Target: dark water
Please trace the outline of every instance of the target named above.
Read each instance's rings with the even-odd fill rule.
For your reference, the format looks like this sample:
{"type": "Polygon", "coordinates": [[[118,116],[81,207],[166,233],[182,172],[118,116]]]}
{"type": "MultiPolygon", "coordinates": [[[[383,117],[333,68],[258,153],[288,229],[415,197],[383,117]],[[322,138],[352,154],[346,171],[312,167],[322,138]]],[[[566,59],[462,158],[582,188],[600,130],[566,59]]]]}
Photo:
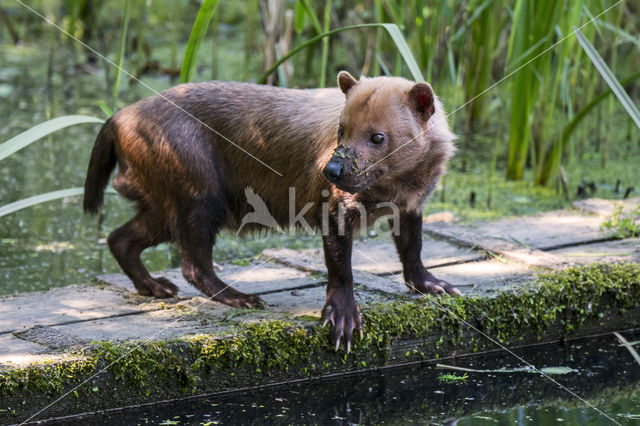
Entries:
{"type": "MultiPolygon", "coordinates": [[[[563,345],[546,345],[514,351],[536,367],[566,367],[577,370],[567,374],[549,376],[589,403],[583,402],[547,378],[535,373],[469,373],[465,383],[444,384],[437,377],[446,373],[463,374],[459,372],[434,368],[433,364],[408,366],[384,370],[371,374],[303,382],[292,386],[242,392],[230,395],[205,397],[77,418],[68,418],[61,422],[67,424],[172,424],[189,425],[212,424],[333,424],[338,425],[361,424],[532,425],[581,425],[640,424],[640,367],[613,335],[575,341],[563,345]]],[[[444,364],[475,369],[495,369],[521,367],[512,355],[501,352],[489,355],[439,361],[444,364]]],[[[637,340],[640,336],[626,333],[628,340],[637,340]]]]}

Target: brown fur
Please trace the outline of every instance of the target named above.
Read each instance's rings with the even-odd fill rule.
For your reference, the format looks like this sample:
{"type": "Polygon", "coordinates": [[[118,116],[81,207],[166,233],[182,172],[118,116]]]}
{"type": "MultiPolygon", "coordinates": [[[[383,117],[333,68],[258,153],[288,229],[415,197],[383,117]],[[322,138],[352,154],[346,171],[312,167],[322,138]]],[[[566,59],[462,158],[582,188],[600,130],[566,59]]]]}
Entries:
{"type": "MultiPolygon", "coordinates": [[[[378,202],[395,202],[402,212],[399,229],[412,224],[396,241],[409,287],[420,292],[454,291],[449,285],[434,278],[420,265],[415,222],[428,195],[432,192],[454,147],[443,109],[428,85],[387,77],[356,80],[345,72],[339,74],[340,89],[314,89],[298,90],[231,82],[211,82],[180,85],[123,109],[105,123],[95,143],[85,184],[84,210],[95,213],[99,209],[109,174],[117,162],[118,172],[113,182],[115,190],[138,203],[138,216],[108,236],[110,250],[141,293],[162,297],[174,296],[178,288],[166,280],[151,278],[140,262],[141,250],[164,241],[175,241],[183,250],[183,275],[211,298],[236,307],[261,305],[260,298],[232,290],[216,277],[211,264],[211,248],[221,228],[237,230],[246,214],[253,211],[244,193],[247,186],[260,196],[279,225],[286,228],[290,220],[289,187],[295,188],[297,213],[308,203],[314,203],[303,217],[312,227],[322,227],[329,278],[324,317],[333,324],[332,338],[339,343],[342,337],[349,344],[353,330],[361,330],[360,318],[352,291],[350,258],[352,233],[360,218],[356,210],[357,203],[364,205],[369,220],[389,211],[374,208],[378,202]],[[342,169],[342,176],[333,185],[323,175],[329,162],[342,169]],[[338,206],[346,207],[347,235],[338,235],[338,206]],[[386,134],[385,142],[376,146],[369,140],[376,131],[386,134]],[[323,203],[328,203],[330,222],[322,224],[323,203]],[[402,251],[418,250],[418,260],[402,251]],[[344,127],[344,134],[337,140],[339,126],[344,127]],[[279,174],[252,158],[247,152],[272,168],[279,174]]],[[[242,228],[242,233],[260,229],[260,225],[250,224],[242,228]]]]}

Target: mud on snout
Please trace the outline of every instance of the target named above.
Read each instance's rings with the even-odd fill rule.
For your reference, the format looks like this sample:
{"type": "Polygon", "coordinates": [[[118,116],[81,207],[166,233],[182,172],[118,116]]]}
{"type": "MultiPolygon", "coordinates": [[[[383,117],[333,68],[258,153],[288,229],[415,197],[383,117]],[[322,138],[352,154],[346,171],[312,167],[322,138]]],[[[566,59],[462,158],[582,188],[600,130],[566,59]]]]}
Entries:
{"type": "Polygon", "coordinates": [[[339,189],[353,194],[367,189],[371,187],[381,178],[384,173],[384,166],[381,164],[375,164],[375,161],[357,150],[354,146],[339,144],[333,153],[330,159],[323,170],[325,177],[339,189]]]}

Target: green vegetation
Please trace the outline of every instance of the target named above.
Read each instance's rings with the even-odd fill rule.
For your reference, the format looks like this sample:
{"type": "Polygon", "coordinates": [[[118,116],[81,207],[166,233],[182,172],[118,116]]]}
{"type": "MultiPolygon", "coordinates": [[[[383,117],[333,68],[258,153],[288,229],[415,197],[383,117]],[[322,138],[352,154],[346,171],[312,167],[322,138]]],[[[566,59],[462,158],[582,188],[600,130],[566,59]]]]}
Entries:
{"type": "Polygon", "coordinates": [[[124,0],[124,9],[122,21],[117,63],[115,73],[115,78],[113,86],[113,102],[112,111],[116,111],[120,84],[120,79],[122,72],[122,68],[124,61],[124,57],[127,40],[127,32],[129,23],[130,9],[130,0],[124,0]]]}
{"type": "MultiPolygon", "coordinates": [[[[507,178],[521,181],[529,152],[529,140],[532,134],[526,129],[532,129],[533,109],[539,98],[541,81],[535,74],[542,71],[549,76],[553,75],[549,69],[551,62],[551,56],[542,53],[553,44],[553,33],[557,24],[562,2],[554,1],[517,0],[515,8],[507,58],[507,69],[515,70],[532,59],[536,60],[515,73],[512,85],[513,95],[511,106],[511,114],[509,140],[509,153],[507,169],[507,178]]],[[[551,102],[547,97],[543,106],[554,105],[555,91],[550,92],[551,102]]],[[[550,87],[554,86],[554,78],[545,80],[550,87]]],[[[582,3],[574,0],[573,7],[582,3]]],[[[561,55],[560,64],[564,62],[561,55]]],[[[570,13],[566,16],[575,15],[570,13]]]]}
{"type": "MultiPolygon", "coordinates": [[[[102,123],[105,121],[95,117],[76,115],[72,115],[55,118],[35,126],[0,145],[0,161],[17,151],[22,149],[52,133],[67,127],[85,123],[102,123]]],[[[53,200],[83,194],[83,188],[68,188],[68,189],[50,192],[23,199],[6,205],[0,206],[0,217],[14,212],[24,208],[53,200]]]]}
{"type": "Polygon", "coordinates": [[[519,372],[549,375],[562,375],[579,372],[577,370],[567,367],[545,367],[538,369],[531,365],[527,365],[522,367],[514,368],[486,369],[476,369],[440,364],[436,364],[436,368],[441,369],[446,369],[470,373],[508,373],[519,372]]]}
{"type": "Polygon", "coordinates": [[[438,381],[442,383],[449,384],[466,383],[468,376],[466,373],[460,376],[455,374],[448,373],[446,374],[442,374],[437,377],[438,381]]]}
{"type": "Polygon", "coordinates": [[[75,115],[73,116],[67,116],[59,117],[37,125],[22,133],[14,137],[0,145],[0,160],[1,160],[26,147],[40,139],[66,127],[84,123],[103,123],[104,120],[88,116],[75,115]]]}
{"type": "Polygon", "coordinates": [[[601,226],[602,230],[608,232],[611,237],[618,238],[633,238],[640,235],[640,203],[637,207],[627,214],[624,213],[621,205],[616,206],[612,214],[601,226]]]}
{"type": "Polygon", "coordinates": [[[622,344],[634,358],[639,365],[640,363],[640,355],[633,347],[620,333],[614,331],[614,335],[619,339],[622,344]]]}
{"type": "Polygon", "coordinates": [[[320,40],[327,40],[329,36],[345,31],[362,29],[374,27],[385,28],[398,49],[401,56],[405,61],[415,81],[423,81],[424,79],[420,70],[399,29],[395,24],[376,23],[374,24],[362,24],[344,27],[325,32],[314,37],[302,43],[274,63],[258,80],[259,84],[266,82],[268,76],[278,68],[284,62],[304,49],[320,40]]]}
{"type": "Polygon", "coordinates": [[[191,81],[193,77],[201,44],[204,38],[219,0],[205,0],[202,4],[195,20],[189,39],[180,74],[179,82],[183,83],[191,81]]]}
{"type": "MultiPolygon", "coordinates": [[[[52,396],[86,379],[92,379],[77,389],[78,398],[90,397],[97,385],[104,392],[109,388],[128,389],[143,399],[152,394],[157,396],[175,389],[188,393],[277,380],[326,374],[339,369],[357,369],[406,360],[431,359],[449,355],[454,348],[457,354],[495,348],[495,344],[482,336],[490,335],[503,345],[537,341],[544,335],[562,337],[577,335],[583,325],[623,315],[628,310],[637,309],[640,298],[640,266],[633,264],[598,264],[540,275],[528,290],[517,292],[503,292],[494,298],[478,297],[435,297],[429,296],[367,306],[363,311],[365,334],[363,340],[356,340],[351,354],[335,353],[328,343],[327,327],[272,320],[243,324],[229,336],[199,335],[178,340],[118,343],[95,342],[91,348],[69,361],[52,364],[48,363],[0,371],[0,392],[1,396],[44,394],[52,396]],[[399,355],[393,350],[397,339],[424,339],[424,343],[415,350],[399,355]],[[93,376],[107,366],[109,371],[107,376],[93,376]]],[[[571,371],[561,368],[549,369],[545,374],[563,374],[571,371]]]]}

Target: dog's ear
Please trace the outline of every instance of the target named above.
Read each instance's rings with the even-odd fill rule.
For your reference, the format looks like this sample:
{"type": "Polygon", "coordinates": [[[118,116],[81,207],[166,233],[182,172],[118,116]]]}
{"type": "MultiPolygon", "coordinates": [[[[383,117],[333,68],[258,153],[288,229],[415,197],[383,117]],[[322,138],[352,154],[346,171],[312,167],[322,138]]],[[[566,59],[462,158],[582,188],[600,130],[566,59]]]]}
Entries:
{"type": "Polygon", "coordinates": [[[338,84],[342,92],[346,95],[358,82],[352,75],[346,71],[340,71],[338,75],[338,84]]]}
{"type": "Polygon", "coordinates": [[[418,117],[426,122],[435,112],[434,98],[434,94],[428,83],[416,83],[408,94],[411,107],[416,115],[418,117]]]}

